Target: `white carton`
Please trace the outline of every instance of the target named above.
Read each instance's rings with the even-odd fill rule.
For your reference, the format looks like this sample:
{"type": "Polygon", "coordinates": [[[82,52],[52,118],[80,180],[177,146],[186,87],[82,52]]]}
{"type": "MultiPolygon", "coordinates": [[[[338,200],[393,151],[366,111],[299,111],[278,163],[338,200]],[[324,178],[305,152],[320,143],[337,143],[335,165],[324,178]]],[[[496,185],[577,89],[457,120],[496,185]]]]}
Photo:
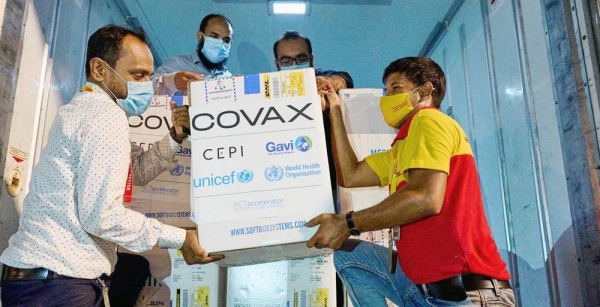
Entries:
{"type": "MultiPolygon", "coordinates": [[[[390,149],[397,131],[386,124],[380,112],[379,100],[383,93],[381,89],[344,89],[339,92],[344,122],[351,145],[359,161],[370,155],[390,149]]],[[[341,202],[342,214],[351,210],[360,210],[377,204],[389,195],[389,187],[378,187],[356,188],[349,189],[338,187],[338,198],[341,202]]],[[[363,232],[359,238],[387,247],[388,241],[388,235],[387,230],[363,232]]]]}
{"type": "MultiPolygon", "coordinates": [[[[345,89],[340,91],[342,111],[345,125],[351,145],[359,160],[363,159],[369,155],[384,151],[389,150],[397,131],[386,124],[380,112],[379,100],[382,95],[382,89],[345,89]]],[[[338,198],[341,203],[342,214],[351,210],[361,210],[377,204],[389,195],[389,187],[343,188],[338,186],[338,198]]],[[[389,238],[388,229],[375,231],[365,232],[360,235],[360,239],[387,247],[389,238]]],[[[394,304],[388,301],[388,306],[395,306],[394,304]]],[[[347,298],[348,306],[353,306],[347,298]]]]}
{"type": "Polygon", "coordinates": [[[226,275],[228,270],[213,263],[202,265],[187,265],[180,251],[169,248],[169,253],[172,263],[171,270],[171,274],[166,282],[170,289],[171,307],[207,307],[211,306],[220,307],[225,306],[226,275]]]}
{"type": "Polygon", "coordinates": [[[315,74],[311,68],[293,71],[279,72],[205,80],[189,84],[192,153],[192,179],[193,201],[192,206],[198,226],[199,239],[202,246],[212,253],[223,253],[227,257],[217,264],[224,266],[242,265],[287,259],[294,259],[326,254],[332,251],[306,248],[305,243],[317,229],[304,227],[306,222],[319,214],[333,211],[333,207],[320,100],[316,90],[315,74]]]}
{"type": "Polygon", "coordinates": [[[337,306],[336,297],[335,270],[333,264],[333,255],[286,261],[282,261],[239,267],[228,268],[227,307],[241,307],[245,306],[260,307],[316,307],[337,306]]]}
{"type": "MultiPolygon", "coordinates": [[[[141,291],[136,302],[135,307],[168,306],[178,307],[209,306],[221,307],[225,306],[226,276],[226,271],[215,264],[197,265],[188,266],[178,250],[155,247],[148,251],[136,254],[145,257],[150,264],[150,276],[141,291]]],[[[134,253],[120,247],[118,252],[127,253],[134,253]]]]}
{"type": "MultiPolygon", "coordinates": [[[[190,207],[191,155],[191,145],[190,141],[184,141],[175,156],[177,163],[174,167],[164,172],[144,186],[133,186],[132,202],[124,204],[131,209],[144,214],[150,218],[154,218],[164,223],[174,226],[188,228],[195,228],[195,223],[191,220],[192,214],[190,207]]],[[[168,103],[173,99],[179,103],[188,100],[184,97],[155,96],[149,109],[141,115],[129,117],[130,135],[131,142],[146,149],[155,142],[160,140],[169,134],[169,130],[171,126],[171,111],[168,103]]]]}

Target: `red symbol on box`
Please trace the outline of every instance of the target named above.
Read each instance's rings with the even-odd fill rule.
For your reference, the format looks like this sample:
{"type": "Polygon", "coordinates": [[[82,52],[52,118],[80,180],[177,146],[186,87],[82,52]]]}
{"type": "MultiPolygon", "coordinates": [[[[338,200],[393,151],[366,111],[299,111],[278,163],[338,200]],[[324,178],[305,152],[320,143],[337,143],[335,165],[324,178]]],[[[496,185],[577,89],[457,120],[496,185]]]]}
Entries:
{"type": "Polygon", "coordinates": [[[13,156],[14,160],[18,163],[23,161],[24,160],[16,156],[13,156]]]}

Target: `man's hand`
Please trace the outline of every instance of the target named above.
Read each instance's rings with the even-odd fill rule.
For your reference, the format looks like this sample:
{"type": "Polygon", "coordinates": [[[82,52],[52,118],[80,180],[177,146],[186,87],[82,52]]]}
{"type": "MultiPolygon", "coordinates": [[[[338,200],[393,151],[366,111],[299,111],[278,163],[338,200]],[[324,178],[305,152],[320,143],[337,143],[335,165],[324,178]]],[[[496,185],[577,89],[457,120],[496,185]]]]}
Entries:
{"type": "Polygon", "coordinates": [[[170,107],[172,111],[172,125],[175,129],[177,136],[181,138],[181,139],[185,139],[190,133],[190,121],[189,117],[188,106],[182,106],[178,107],[175,102],[171,101],[170,103],[170,107]]]}
{"type": "Polygon", "coordinates": [[[177,89],[183,91],[187,91],[187,87],[189,82],[194,81],[199,81],[204,80],[204,78],[202,74],[197,74],[192,72],[184,71],[180,71],[175,74],[174,81],[177,89]]]}
{"type": "Polygon", "coordinates": [[[187,231],[185,241],[180,249],[185,260],[188,265],[195,264],[204,264],[223,259],[225,257],[222,255],[211,255],[199,245],[197,235],[192,231],[187,231]]]}
{"type": "Polygon", "coordinates": [[[341,215],[331,214],[322,214],[305,223],[307,227],[313,227],[319,225],[319,228],[313,237],[305,244],[310,248],[314,247],[319,248],[330,248],[335,250],[340,248],[350,235],[349,232],[345,217],[341,215]]]}
{"type": "Polygon", "coordinates": [[[333,86],[335,92],[336,92],[342,89],[346,89],[347,87],[346,80],[341,77],[337,75],[332,75],[334,76],[316,76],[317,89],[318,91],[323,90],[324,90],[326,85],[329,84],[333,86]]]}
{"type": "Polygon", "coordinates": [[[323,111],[330,110],[333,108],[339,107],[340,105],[340,100],[338,95],[335,90],[331,84],[325,84],[322,89],[318,92],[321,97],[321,103],[322,109],[323,111]]]}
{"type": "Polygon", "coordinates": [[[344,78],[341,77],[337,75],[335,75],[330,77],[329,77],[328,81],[333,87],[336,92],[337,92],[342,89],[346,89],[347,88],[347,84],[344,78]]]}
{"type": "Polygon", "coordinates": [[[325,76],[316,76],[317,90],[319,91],[324,90],[326,85],[330,83],[329,80],[329,78],[325,76]]]}

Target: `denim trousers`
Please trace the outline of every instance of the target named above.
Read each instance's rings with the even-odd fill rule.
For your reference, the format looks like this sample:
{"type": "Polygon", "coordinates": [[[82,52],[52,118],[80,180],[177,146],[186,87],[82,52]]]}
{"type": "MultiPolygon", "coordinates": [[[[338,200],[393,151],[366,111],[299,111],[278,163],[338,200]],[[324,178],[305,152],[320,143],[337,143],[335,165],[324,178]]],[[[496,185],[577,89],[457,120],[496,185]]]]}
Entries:
{"type": "Polygon", "coordinates": [[[406,277],[397,263],[395,273],[391,274],[388,269],[388,249],[370,242],[350,239],[341,248],[334,253],[334,263],[336,270],[342,281],[354,306],[355,307],[387,307],[386,298],[398,306],[418,307],[441,306],[515,306],[514,294],[512,289],[498,289],[497,294],[495,289],[467,291],[468,296],[466,300],[458,302],[447,301],[428,297],[420,292],[416,285],[406,277]]]}
{"type": "Polygon", "coordinates": [[[87,279],[67,278],[45,279],[19,280],[3,280],[1,286],[1,301],[3,307],[103,307],[102,285],[98,279],[87,279]]]}

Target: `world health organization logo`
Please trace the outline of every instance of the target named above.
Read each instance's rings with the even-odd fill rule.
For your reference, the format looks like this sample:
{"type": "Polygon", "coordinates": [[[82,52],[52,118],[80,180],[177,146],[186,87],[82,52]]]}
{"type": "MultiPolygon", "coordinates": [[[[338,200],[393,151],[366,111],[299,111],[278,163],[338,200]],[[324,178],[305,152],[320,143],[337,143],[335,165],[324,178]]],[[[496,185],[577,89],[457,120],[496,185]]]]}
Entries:
{"type": "Polygon", "coordinates": [[[184,166],[177,164],[170,170],[171,175],[176,176],[181,176],[184,172],[184,166]]]}
{"type": "Polygon", "coordinates": [[[284,174],[284,171],[282,167],[273,165],[266,168],[264,172],[265,178],[269,181],[278,181],[282,179],[284,174]]]}
{"type": "Polygon", "coordinates": [[[295,141],[295,147],[302,152],[305,152],[311,149],[312,147],[312,140],[307,136],[299,136],[295,141]]]}
{"type": "Polygon", "coordinates": [[[247,183],[252,181],[254,176],[252,171],[247,170],[243,170],[239,172],[237,176],[239,182],[242,183],[247,183]]]}

